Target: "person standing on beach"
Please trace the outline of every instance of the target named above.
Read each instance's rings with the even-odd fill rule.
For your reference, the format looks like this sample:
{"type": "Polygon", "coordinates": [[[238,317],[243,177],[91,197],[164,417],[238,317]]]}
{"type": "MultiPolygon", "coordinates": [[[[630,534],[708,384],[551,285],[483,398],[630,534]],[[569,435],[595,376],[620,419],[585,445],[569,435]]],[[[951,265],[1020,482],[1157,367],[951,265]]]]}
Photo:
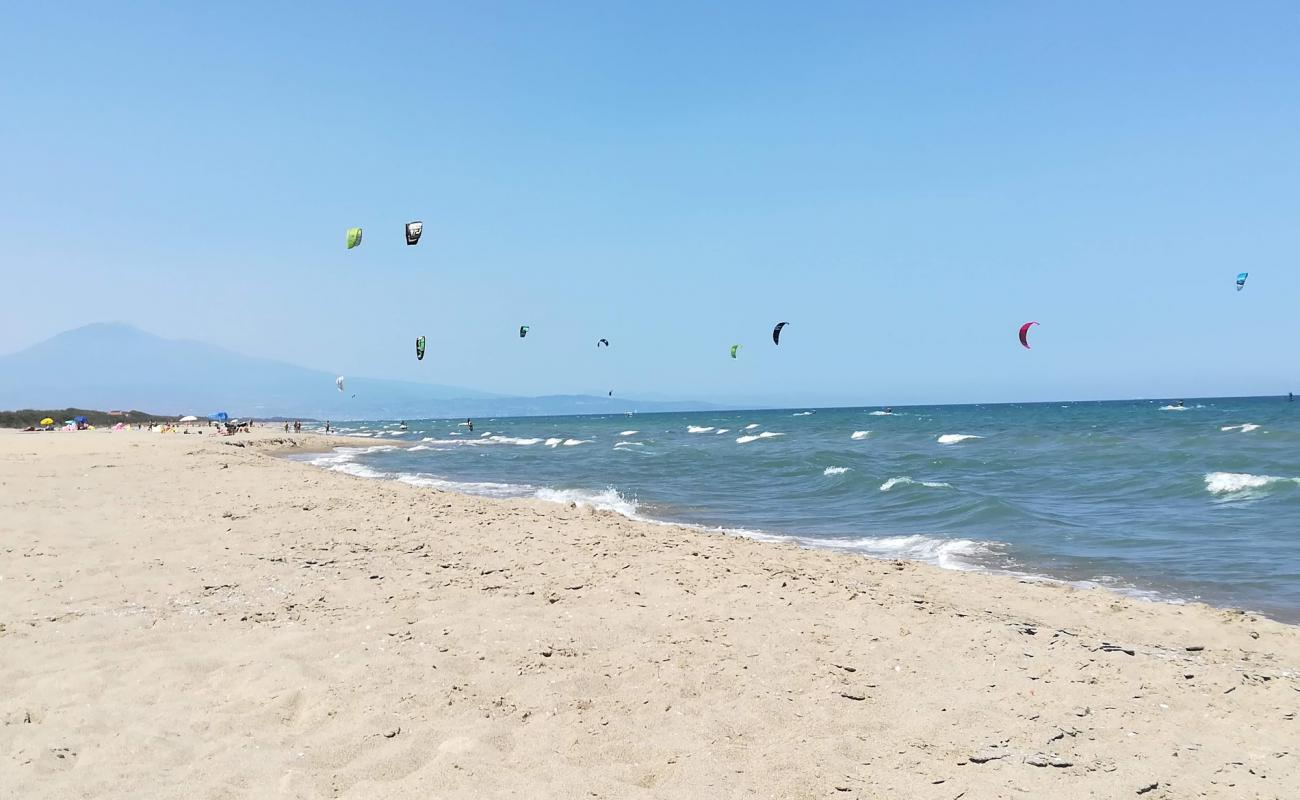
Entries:
{"type": "Polygon", "coordinates": [[[330,421],[327,420],[325,424],[325,431],[327,434],[331,432],[331,426],[330,421]]]}

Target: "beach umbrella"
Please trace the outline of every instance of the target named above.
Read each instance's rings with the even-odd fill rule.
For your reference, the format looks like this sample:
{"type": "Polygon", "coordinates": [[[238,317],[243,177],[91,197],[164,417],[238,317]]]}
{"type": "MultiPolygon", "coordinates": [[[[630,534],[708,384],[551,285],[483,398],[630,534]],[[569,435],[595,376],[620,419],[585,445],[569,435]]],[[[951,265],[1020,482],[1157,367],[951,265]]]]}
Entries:
{"type": "Polygon", "coordinates": [[[81,415],[73,417],[73,421],[78,424],[83,424],[88,421],[86,417],[81,415]]]}
{"type": "Polygon", "coordinates": [[[193,415],[188,415],[183,417],[178,421],[183,422],[197,422],[197,417],[193,415]]]}
{"type": "Polygon", "coordinates": [[[47,417],[42,419],[39,424],[43,426],[46,426],[54,424],[54,419],[47,417]]]}
{"type": "Polygon", "coordinates": [[[220,422],[225,422],[229,420],[229,416],[227,412],[221,411],[209,416],[209,419],[214,420],[220,422]]]}

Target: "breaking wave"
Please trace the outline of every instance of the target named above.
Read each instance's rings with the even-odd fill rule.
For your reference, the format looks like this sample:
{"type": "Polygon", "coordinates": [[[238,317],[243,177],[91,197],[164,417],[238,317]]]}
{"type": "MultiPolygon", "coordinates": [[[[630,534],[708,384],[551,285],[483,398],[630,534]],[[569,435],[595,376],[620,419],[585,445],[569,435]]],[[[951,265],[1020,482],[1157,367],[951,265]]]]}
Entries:
{"type": "Polygon", "coordinates": [[[919,481],[907,476],[891,477],[880,486],[880,491],[885,492],[890,491],[897,486],[916,485],[932,488],[952,488],[950,484],[942,482],[919,481]]]}

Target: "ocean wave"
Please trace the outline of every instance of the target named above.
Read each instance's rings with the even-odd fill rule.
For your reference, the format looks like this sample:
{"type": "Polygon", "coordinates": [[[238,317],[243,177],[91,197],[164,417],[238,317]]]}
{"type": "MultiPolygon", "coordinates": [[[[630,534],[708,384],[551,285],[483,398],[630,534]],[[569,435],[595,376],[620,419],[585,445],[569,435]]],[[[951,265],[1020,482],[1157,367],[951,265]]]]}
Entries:
{"type": "Polygon", "coordinates": [[[548,447],[554,448],[560,445],[564,440],[561,438],[552,437],[545,440],[544,444],[548,447]]]}
{"type": "Polygon", "coordinates": [[[1258,424],[1246,423],[1239,425],[1231,425],[1221,427],[1221,431],[1228,431],[1239,430],[1243,433],[1248,433],[1258,429],[1262,426],[1258,424]]]}
{"type": "Polygon", "coordinates": [[[739,444],[743,444],[762,439],[766,439],[784,436],[784,433],[764,431],[756,435],[746,435],[738,437],[735,441],[739,444]]]}
{"type": "Polygon", "coordinates": [[[378,445],[366,447],[337,447],[331,453],[320,454],[307,462],[316,465],[325,465],[345,462],[353,460],[358,456],[372,453],[393,451],[400,448],[393,445],[378,445]]]}
{"type": "Polygon", "coordinates": [[[406,452],[430,451],[436,449],[432,447],[427,445],[416,445],[405,449],[408,451],[406,452]]]}
{"type": "Polygon", "coordinates": [[[851,470],[851,468],[838,466],[824,468],[823,475],[826,476],[830,476],[843,474],[851,470]]]}
{"type": "Polygon", "coordinates": [[[633,519],[639,519],[637,514],[638,504],[634,499],[629,500],[611,486],[600,492],[594,492],[576,489],[561,489],[543,488],[536,491],[533,496],[544,501],[562,504],[575,504],[579,507],[588,507],[606,511],[612,511],[633,519]]]}
{"type": "Polygon", "coordinates": [[[874,416],[889,416],[893,413],[881,410],[878,410],[869,412],[869,415],[874,416]]]}
{"type": "Polygon", "coordinates": [[[880,491],[887,492],[900,485],[918,485],[930,488],[952,488],[950,484],[941,482],[918,481],[908,476],[891,477],[880,486],[880,491]]]}
{"type": "Polygon", "coordinates": [[[726,428],[719,428],[715,433],[715,435],[721,435],[730,432],[730,429],[726,428]]]}
{"type": "Polygon", "coordinates": [[[619,433],[618,435],[622,437],[631,436],[640,432],[636,430],[627,430],[619,433]]]}
{"type": "Polygon", "coordinates": [[[687,430],[688,433],[704,433],[715,430],[712,426],[702,426],[688,425],[687,430]]]}
{"type": "Polygon", "coordinates": [[[983,436],[963,434],[942,434],[937,439],[937,443],[945,445],[954,444],[969,440],[983,438],[983,436]]]}
{"type": "Polygon", "coordinates": [[[581,445],[591,443],[591,440],[567,439],[562,442],[563,446],[569,447],[581,445]]]}
{"type": "Polygon", "coordinates": [[[1159,410],[1166,411],[1185,411],[1190,409],[1186,406],[1171,405],[1160,406],[1159,410]]]}
{"type": "Polygon", "coordinates": [[[395,476],[395,480],[409,485],[497,498],[513,498],[530,496],[537,488],[528,485],[486,482],[452,481],[426,473],[402,473],[395,476]]]}
{"type": "Polygon", "coordinates": [[[813,415],[816,412],[812,411],[805,411],[801,412],[797,412],[792,414],[793,417],[797,417],[813,415]]]}
{"type": "Polygon", "coordinates": [[[812,548],[826,548],[859,553],[875,558],[915,560],[954,570],[974,570],[982,569],[976,558],[994,555],[996,544],[968,539],[948,539],[917,534],[875,537],[806,537],[773,535],[760,532],[739,530],[731,532],[761,541],[790,542],[812,548]]]}
{"type": "Polygon", "coordinates": [[[614,449],[618,449],[634,447],[643,447],[645,443],[637,441],[621,441],[614,444],[614,449]]]}
{"type": "Polygon", "coordinates": [[[743,430],[752,430],[757,428],[761,425],[757,423],[752,423],[744,426],[743,430]]]}
{"type": "Polygon", "coordinates": [[[1211,472],[1204,476],[1205,488],[1209,493],[1222,496],[1227,495],[1226,499],[1250,499],[1262,496],[1271,488],[1289,485],[1300,486],[1300,478],[1257,475],[1245,473],[1211,472]]]}
{"type": "Polygon", "coordinates": [[[865,439],[869,436],[870,432],[865,430],[863,431],[855,431],[852,433],[850,438],[853,440],[861,440],[865,439]]]}
{"type": "Polygon", "coordinates": [[[390,474],[370,467],[366,465],[348,461],[327,467],[331,471],[339,472],[357,477],[372,479],[379,479],[389,477],[390,474]]]}
{"type": "Polygon", "coordinates": [[[534,438],[514,437],[502,435],[494,435],[489,437],[487,441],[495,443],[515,445],[518,446],[528,446],[535,445],[543,441],[539,438],[534,438]]]}

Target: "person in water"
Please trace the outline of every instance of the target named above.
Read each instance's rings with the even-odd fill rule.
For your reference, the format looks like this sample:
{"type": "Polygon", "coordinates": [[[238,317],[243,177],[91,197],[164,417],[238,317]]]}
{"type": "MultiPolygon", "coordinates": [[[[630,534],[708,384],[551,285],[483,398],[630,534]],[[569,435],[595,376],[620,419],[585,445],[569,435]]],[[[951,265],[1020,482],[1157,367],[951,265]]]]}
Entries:
{"type": "Polygon", "coordinates": [[[472,433],[474,429],[473,423],[471,419],[467,418],[466,422],[467,428],[468,426],[468,431],[472,433]]]}
{"type": "Polygon", "coordinates": [[[893,411],[892,407],[886,407],[884,410],[886,414],[891,414],[894,412],[893,411]]]}

